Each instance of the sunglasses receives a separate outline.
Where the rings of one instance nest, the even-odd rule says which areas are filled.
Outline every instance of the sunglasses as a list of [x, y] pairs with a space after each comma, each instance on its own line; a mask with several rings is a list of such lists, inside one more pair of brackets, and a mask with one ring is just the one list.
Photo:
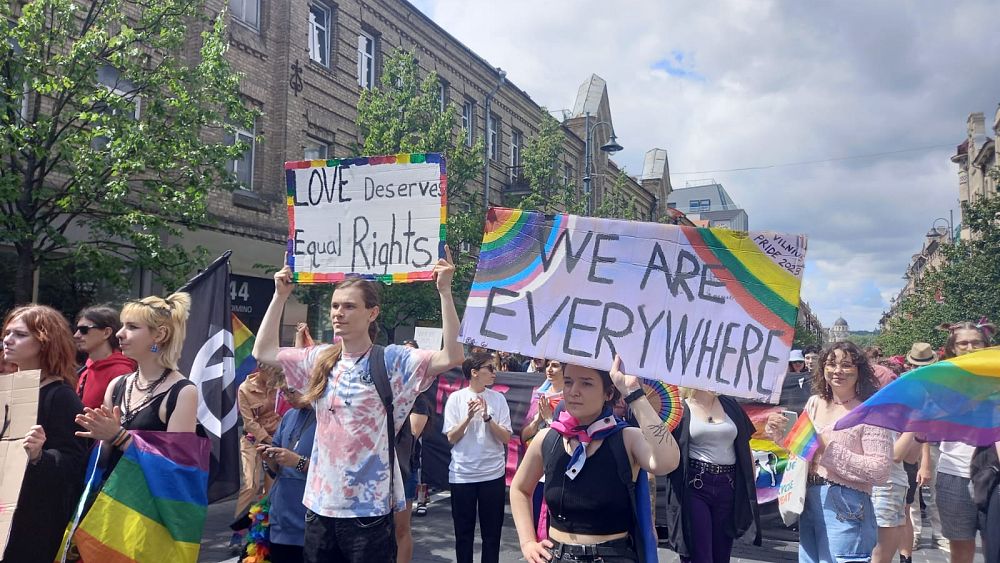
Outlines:
[[88, 334], [90, 330], [95, 329], [100, 329], [101, 327], [94, 325], [76, 325], [76, 329], [80, 334], [84, 335]]

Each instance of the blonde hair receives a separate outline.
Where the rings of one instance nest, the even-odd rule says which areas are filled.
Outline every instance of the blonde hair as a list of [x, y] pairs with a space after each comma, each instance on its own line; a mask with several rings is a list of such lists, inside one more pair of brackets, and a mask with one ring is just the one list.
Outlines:
[[150, 296], [134, 301], [127, 302], [122, 309], [121, 317], [123, 322], [128, 319], [144, 324], [153, 330], [163, 329], [165, 334], [163, 340], [157, 343], [161, 351], [158, 357], [160, 363], [164, 368], [177, 369], [177, 362], [181, 355], [186, 332], [186, 326], [191, 304], [190, 294], [179, 292], [163, 298], [156, 296]]

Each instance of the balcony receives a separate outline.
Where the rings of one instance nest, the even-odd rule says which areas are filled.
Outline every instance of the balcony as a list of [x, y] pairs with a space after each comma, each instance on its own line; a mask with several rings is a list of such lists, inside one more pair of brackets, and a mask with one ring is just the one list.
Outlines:
[[506, 185], [503, 191], [504, 196], [522, 196], [527, 195], [530, 191], [530, 184], [524, 173], [524, 168], [522, 164], [515, 166], [506, 166]]

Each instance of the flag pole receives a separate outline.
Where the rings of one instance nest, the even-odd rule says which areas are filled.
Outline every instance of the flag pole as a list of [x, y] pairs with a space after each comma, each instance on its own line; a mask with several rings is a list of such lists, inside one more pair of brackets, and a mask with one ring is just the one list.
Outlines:
[[194, 285], [202, 279], [211, 275], [217, 268], [226, 263], [232, 254], [232, 250], [227, 250], [208, 266], [186, 282], [186, 283], [176, 291], [180, 292], [184, 292], [189, 290]]

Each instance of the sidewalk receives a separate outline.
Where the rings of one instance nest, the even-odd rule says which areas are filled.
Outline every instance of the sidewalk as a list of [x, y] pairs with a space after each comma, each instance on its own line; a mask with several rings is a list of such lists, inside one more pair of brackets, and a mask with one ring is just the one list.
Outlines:
[[[441, 563], [454, 561], [454, 537], [448, 492], [434, 493], [426, 517], [413, 517], [413, 532], [415, 544], [413, 563]], [[200, 561], [205, 563], [228, 562], [236, 563], [236, 559], [228, 553], [227, 546], [231, 533], [228, 526], [232, 520], [235, 498], [210, 506], [202, 543]], [[753, 546], [747, 541], [739, 540], [734, 548], [733, 563], [768, 563], [797, 560], [797, 542], [778, 541], [765, 539], [762, 547]], [[501, 563], [510, 563], [522, 561], [515, 530], [508, 506], [504, 524], [500, 557]], [[948, 555], [945, 551], [925, 548], [913, 553], [913, 563], [948, 563]], [[679, 561], [673, 552], [660, 548], [658, 560], [662, 563], [675, 563]], [[977, 555], [975, 562], [982, 562], [983, 558]], [[478, 553], [479, 543], [477, 538], [476, 549]], [[925, 539], [924, 546], [930, 542]]]

